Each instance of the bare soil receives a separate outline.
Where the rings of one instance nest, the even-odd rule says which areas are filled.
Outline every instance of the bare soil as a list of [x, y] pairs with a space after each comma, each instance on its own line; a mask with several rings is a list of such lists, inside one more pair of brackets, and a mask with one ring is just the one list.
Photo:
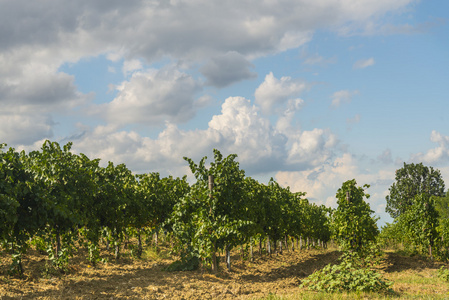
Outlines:
[[[96, 267], [89, 265], [84, 252], [72, 258], [67, 274], [46, 271], [46, 256], [31, 249], [24, 260], [25, 278], [21, 279], [7, 275], [7, 270], [11, 259], [5, 254], [0, 255], [0, 299], [198, 299], [259, 299], [272, 294], [288, 296], [298, 294], [301, 280], [329, 263], [337, 262], [340, 252], [333, 250], [286, 251], [281, 255], [268, 256], [255, 254], [254, 261], [242, 260], [239, 255], [233, 256], [232, 272], [227, 271], [225, 263], [221, 262], [220, 271], [214, 274], [209, 271], [166, 271], [165, 268], [174, 260], [163, 252], [158, 255], [147, 254], [143, 259], [134, 259], [125, 257], [116, 261], [111, 256], [108, 263], [99, 263]], [[433, 276], [441, 264], [417, 258], [404, 256], [391, 252], [386, 252], [385, 261], [380, 270], [390, 279], [405, 272], [417, 272], [423, 276]], [[406, 283], [400, 283], [393, 286], [398, 293], [410, 288]], [[437, 293], [445, 293], [449, 291], [447, 287], [435, 287]]]

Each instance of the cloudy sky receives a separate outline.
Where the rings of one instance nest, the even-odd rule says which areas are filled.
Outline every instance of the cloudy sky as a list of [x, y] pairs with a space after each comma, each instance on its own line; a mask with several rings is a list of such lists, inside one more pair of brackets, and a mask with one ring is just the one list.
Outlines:
[[266, 183], [271, 176], [294, 191], [305, 191], [312, 202], [336, 207], [335, 193], [344, 181], [355, 178], [360, 185], [370, 184], [370, 204], [383, 223], [392, 221], [385, 212], [385, 197], [394, 179], [394, 171], [406, 162], [421, 162], [439, 169], [449, 184], [449, 43], [449, 2], [434, 0], [423, 1], [403, 0], [231, 0], [227, 1], [185, 0], [77, 0], [0, 0], [0, 141], [18, 149], [39, 149], [46, 138], [64, 144], [72, 140], [74, 150], [105, 162], [124, 163], [136, 173], [159, 171], [163, 175], [181, 176], [190, 173], [182, 157], [187, 156], [197, 161], [204, 156], [212, 157], [212, 149], [217, 148], [224, 154], [236, 153], [245, 174]]

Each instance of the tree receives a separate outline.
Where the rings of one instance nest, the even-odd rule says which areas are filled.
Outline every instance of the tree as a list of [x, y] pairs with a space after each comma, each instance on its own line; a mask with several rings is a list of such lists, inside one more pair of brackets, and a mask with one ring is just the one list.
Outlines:
[[336, 195], [338, 206], [333, 216], [334, 233], [337, 240], [343, 250], [354, 250], [362, 254], [369, 246], [372, 241], [374, 241], [379, 231], [376, 224], [377, 219], [371, 215], [375, 212], [370, 209], [369, 204], [365, 202], [363, 198], [370, 198], [369, 194], [365, 193], [364, 188], [368, 188], [369, 184], [362, 187], [357, 187], [355, 179], [351, 179], [343, 183], [342, 187], [338, 190]]
[[388, 189], [390, 193], [386, 198], [387, 203], [386, 210], [393, 218], [396, 218], [409, 209], [414, 202], [415, 196], [423, 194], [430, 196], [436, 196], [440, 197], [444, 196], [444, 190], [445, 186], [440, 171], [423, 165], [422, 163], [416, 164], [408, 164], [404, 163], [404, 166], [396, 171], [395, 183]]

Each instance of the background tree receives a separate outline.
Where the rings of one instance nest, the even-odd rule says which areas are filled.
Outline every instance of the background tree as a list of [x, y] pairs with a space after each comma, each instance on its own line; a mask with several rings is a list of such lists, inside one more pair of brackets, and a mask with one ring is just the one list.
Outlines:
[[423, 194], [430, 196], [444, 196], [444, 192], [445, 186], [440, 171], [423, 165], [422, 163], [416, 164], [408, 164], [404, 163], [404, 166], [396, 171], [395, 183], [388, 189], [390, 193], [386, 198], [387, 203], [386, 210], [393, 218], [396, 218], [410, 208], [414, 201], [415, 196]]

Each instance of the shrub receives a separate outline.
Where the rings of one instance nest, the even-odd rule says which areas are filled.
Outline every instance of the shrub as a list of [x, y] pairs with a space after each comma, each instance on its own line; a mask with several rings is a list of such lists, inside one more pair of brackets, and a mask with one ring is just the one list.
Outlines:
[[322, 269], [315, 272], [303, 281], [300, 287], [318, 291], [333, 292], [352, 291], [375, 292], [392, 292], [390, 285], [393, 283], [383, 279], [381, 274], [377, 272], [370, 267], [370, 262], [365, 258], [360, 257], [356, 252], [347, 252], [342, 255], [340, 264], [333, 265], [329, 264]]

